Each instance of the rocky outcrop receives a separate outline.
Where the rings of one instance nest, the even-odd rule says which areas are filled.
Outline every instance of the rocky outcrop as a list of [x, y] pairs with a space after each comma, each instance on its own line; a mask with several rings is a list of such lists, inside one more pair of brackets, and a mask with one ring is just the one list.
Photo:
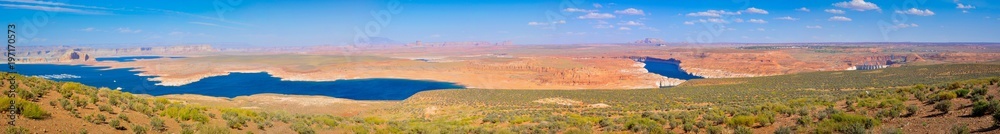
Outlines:
[[82, 61], [91, 61], [92, 59], [92, 57], [88, 54], [76, 51], [68, 51], [60, 56], [58, 59], [59, 62], [63, 62]]

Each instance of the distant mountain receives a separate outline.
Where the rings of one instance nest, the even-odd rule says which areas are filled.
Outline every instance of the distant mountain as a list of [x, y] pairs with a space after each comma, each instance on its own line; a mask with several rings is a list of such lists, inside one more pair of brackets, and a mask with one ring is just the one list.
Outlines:
[[646, 38], [644, 39], [635, 41], [632, 43], [639, 44], [654, 44], [667, 43], [663, 40], [658, 38]]
[[406, 43], [401, 43], [391, 39], [383, 37], [369, 37], [369, 39], [364, 42], [357, 42], [360, 44], [378, 45], [397, 44], [404, 44]]

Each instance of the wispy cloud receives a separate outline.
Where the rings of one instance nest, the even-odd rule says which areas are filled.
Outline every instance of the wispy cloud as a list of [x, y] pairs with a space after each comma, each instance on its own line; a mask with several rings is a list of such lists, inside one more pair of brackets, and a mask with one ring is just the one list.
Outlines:
[[835, 14], [845, 14], [845, 11], [836, 9], [827, 9], [823, 11], [826, 11], [824, 12]]
[[896, 9], [895, 13], [908, 14], [922, 16], [931, 16], [936, 14], [932, 11], [928, 9], [920, 10], [921, 9], [912, 8], [911, 9], [903, 11], [897, 10]]
[[747, 9], [742, 11], [743, 12], [749, 13], [752, 14], [769, 14], [769, 12], [765, 10], [753, 7], [751, 7]]
[[855, 10], [857, 11], [876, 10], [881, 10], [876, 4], [862, 0], [852, 0], [848, 2], [841, 2], [832, 4], [837, 7]]
[[615, 18], [615, 16], [611, 14], [607, 13], [588, 13], [588, 14], [581, 16], [577, 17], [580, 19], [606, 19]]
[[834, 16], [832, 17], [831, 17], [827, 20], [832, 21], [853, 21], [851, 20], [853, 19], [842, 16]]
[[796, 11], [808, 12], [812, 11], [811, 10], [805, 7], [801, 7], [803, 8], [796, 9]]
[[795, 18], [788, 16], [784, 17], [782, 17], [776, 18], [774, 19], [783, 20], [788, 20], [793, 21], [800, 20], [797, 18]]
[[13, 4], [0, 4], [0, 6], [7, 8], [22, 9], [33, 10], [51, 12], [59, 12], [74, 13], [78, 14], [97, 15], [103, 15], [110, 14], [110, 13], [99, 11], [93, 11], [70, 8], [69, 8], [50, 6], [29, 5]]
[[767, 23], [767, 21], [759, 19], [751, 19], [746, 22], [754, 23], [763, 24]]
[[644, 11], [642, 10], [637, 9], [633, 8], [628, 8], [624, 10], [617, 10], [613, 12], [617, 14], [634, 15], [644, 15]]
[[58, 2], [45, 1], [29, 0], [0, 0], [4, 2], [19, 3], [25, 4], [42, 5], [52, 6], [67, 7], [85, 8], [94, 9], [111, 10], [115, 10], [115, 9], [93, 6], [77, 5], [64, 3]]
[[121, 33], [139, 33], [143, 31], [138, 29], [134, 30], [129, 28], [118, 28], [117, 31]]

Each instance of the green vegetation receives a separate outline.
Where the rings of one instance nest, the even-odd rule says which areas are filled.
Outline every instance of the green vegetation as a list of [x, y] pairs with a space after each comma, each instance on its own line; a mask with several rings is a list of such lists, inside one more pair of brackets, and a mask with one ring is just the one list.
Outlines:
[[29, 134], [31, 133], [29, 129], [18, 126], [8, 126], [5, 130], [4, 132], [7, 134]]
[[940, 101], [942, 102], [938, 102], [934, 107], [936, 111], [937, 110], [945, 114], [949, 113], [950, 110], [953, 104], [952, 105], [951, 101]]
[[[999, 65], [931, 65], [860, 71], [820, 72], [766, 77], [696, 80], [673, 88], [626, 90], [489, 90], [478, 89], [456, 90], [439, 90], [420, 92], [397, 106], [359, 113], [351, 116], [290, 114], [286, 112], [260, 111], [229, 107], [200, 106], [153, 97], [144, 97], [104, 88], [94, 88], [70, 82], [64, 83], [38, 80], [53, 86], [32, 93], [40, 94], [44, 91], [54, 91], [47, 102], [51, 108], [63, 113], [68, 112], [81, 119], [119, 130], [131, 129], [133, 133], [177, 133], [236, 133], [278, 130], [283, 132], [314, 133], [454, 133], [670, 133], [680, 131], [695, 133], [751, 133], [752, 129], [780, 124], [775, 122], [791, 119], [796, 123], [778, 126], [774, 133], [871, 133], [872, 128], [881, 127], [884, 133], [901, 132], [889, 125], [881, 126], [883, 121], [890, 123], [901, 117], [915, 118], [921, 108], [944, 106], [944, 113], [956, 107], [952, 102], [960, 103], [972, 101], [971, 109], [976, 116], [990, 115], [1000, 123], [1000, 115], [997, 111], [1000, 100], [995, 100], [982, 85], [995, 82], [1000, 71], [995, 70]], [[583, 102], [585, 105], [562, 105], [533, 102], [544, 98], [559, 98]], [[27, 105], [38, 105], [29, 99], [17, 98]], [[167, 128], [173, 122], [180, 124], [180, 128]], [[592, 107], [588, 104], [603, 104], [610, 107]], [[911, 97], [924, 103], [912, 104]], [[443, 110], [427, 110], [432, 106]], [[150, 120], [149, 124], [136, 121]]]

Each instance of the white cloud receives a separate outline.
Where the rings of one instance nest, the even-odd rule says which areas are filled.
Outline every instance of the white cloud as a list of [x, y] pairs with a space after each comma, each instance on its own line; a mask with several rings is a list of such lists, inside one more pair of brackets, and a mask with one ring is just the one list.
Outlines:
[[98, 11], [94, 11], [84, 10], [72, 8], [59, 7], [51, 6], [26, 5], [14, 4], [0, 4], [0, 6], [8, 8], [21, 9], [33, 10], [49, 12], [59, 12], [74, 13], [79, 14], [96, 15], [100, 15], [109, 14], [104, 12]]
[[765, 10], [753, 7], [751, 7], [745, 10], [742, 11], [748, 13], [753, 14], [769, 14], [769, 12]]
[[892, 26], [892, 28], [897, 29], [907, 28], [918, 27], [919, 25], [913, 23], [909, 24], [908, 24], [903, 23], [899, 24]]
[[739, 23], [740, 23], [744, 22], [744, 20], [740, 18], [737, 18], [732, 21]]
[[832, 17], [831, 17], [827, 20], [832, 21], [853, 21], [851, 20], [853, 19], [842, 16], [834, 16]]
[[588, 13], [592, 12], [596, 12], [596, 10], [589, 10], [574, 8], [567, 8], [562, 11], [567, 12], [584, 12]]
[[121, 33], [139, 33], [143, 31], [141, 30], [133, 30], [129, 28], [118, 28], [117, 31]]
[[593, 6], [596, 8], [602, 8], [603, 6], [602, 5], [597, 3], [593, 3]]
[[611, 14], [607, 13], [588, 13], [588, 14], [581, 16], [577, 17], [580, 19], [604, 19], [615, 18], [615, 16]]
[[857, 11], [876, 10], [882, 10], [875, 4], [870, 2], [866, 2], [863, 0], [852, 0], [848, 2], [841, 2], [832, 4], [837, 7], [855, 10]]
[[956, 8], [959, 9], [975, 9], [975, 7], [971, 5], [965, 5], [961, 3], [958, 3]]
[[797, 11], [810, 12], [811, 10], [805, 7], [803, 7], [801, 8], [795, 10]]
[[760, 31], [767, 31], [763, 28], [758, 28], [755, 30]]
[[46, 1], [30, 0], [0, 0], [0, 1], [16, 3], [30, 4], [43, 5], [53, 6], [66, 7], [88, 8], [91, 9], [102, 9], [106, 10], [110, 8], [98, 7], [94, 6], [76, 5], [63, 3], [57, 2]]
[[811, 29], [821, 29], [824, 27], [820, 26], [816, 25], [817, 26], [806, 26], [806, 28]]
[[793, 21], [800, 20], [797, 18], [795, 18], [788, 16], [784, 17], [782, 17], [776, 18], [774, 19], [783, 20], [788, 20]]
[[617, 23], [618, 25], [633, 26], [640, 26], [644, 25], [643, 23], [634, 21], [628, 21], [626, 22], [621, 22]]
[[619, 27], [618, 31], [619, 30], [631, 30], [631, 28], [627, 27]]
[[533, 26], [537, 26], [548, 25], [548, 23], [540, 22], [528, 22], [528, 25]]
[[717, 18], [709, 18], [708, 20], [702, 19], [698, 21], [703, 22], [719, 23], [729, 23], [725, 21], [725, 20]]
[[636, 15], [644, 15], [644, 11], [642, 10], [637, 9], [633, 8], [628, 8], [624, 10], [617, 10], [613, 12], [617, 14]]
[[683, 24], [688, 25], [692, 25], [696, 22], [692, 21], [686, 21], [684, 22], [683, 23]]
[[823, 11], [826, 11], [824, 12], [835, 14], [845, 14], [845, 11], [837, 9], [827, 9]]
[[79, 29], [82, 31], [88, 32], [97, 31], [97, 29], [92, 27], [87, 27], [89, 28]]
[[911, 9], [904, 11], [896, 10], [895, 13], [906, 14], [922, 16], [931, 16], [935, 14], [934, 12], [928, 9], [920, 10], [915, 8], [911, 8]]
[[746, 22], [755, 23], [762, 24], [767, 23], [767, 21], [759, 19], [751, 19]]
[[738, 12], [729, 12], [722, 10], [706, 10], [708, 11], [700, 12], [696, 12], [687, 14], [687, 16], [698, 17], [720, 17], [723, 15], [738, 15], [742, 13]]

